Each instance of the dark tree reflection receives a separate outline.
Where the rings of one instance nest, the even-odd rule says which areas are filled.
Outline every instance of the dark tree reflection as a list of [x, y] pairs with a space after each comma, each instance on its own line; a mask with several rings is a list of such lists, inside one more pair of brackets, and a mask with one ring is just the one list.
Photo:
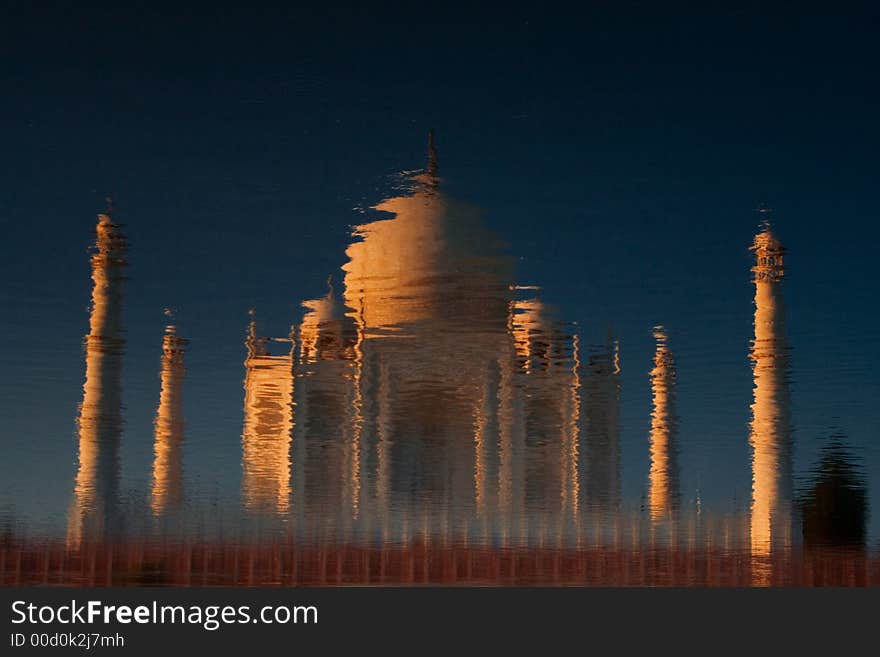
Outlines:
[[835, 436], [823, 449], [819, 461], [813, 471], [813, 479], [803, 494], [801, 501], [804, 547], [811, 548], [826, 546], [863, 548], [865, 544], [868, 510], [865, 480], [855, 458], [840, 436]]

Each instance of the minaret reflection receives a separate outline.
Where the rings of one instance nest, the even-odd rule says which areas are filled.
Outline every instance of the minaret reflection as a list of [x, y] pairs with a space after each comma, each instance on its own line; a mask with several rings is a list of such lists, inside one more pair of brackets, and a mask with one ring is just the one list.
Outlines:
[[587, 360], [585, 378], [585, 404], [586, 424], [582, 464], [584, 487], [585, 506], [592, 510], [607, 512], [618, 510], [620, 504], [621, 490], [620, 467], [620, 424], [619, 417], [620, 395], [620, 366], [619, 343], [609, 335], [605, 345], [592, 347]]
[[652, 388], [653, 408], [651, 419], [650, 442], [649, 505], [651, 519], [658, 520], [669, 517], [677, 511], [679, 502], [677, 451], [676, 441], [677, 427], [677, 419], [675, 413], [675, 364], [664, 327], [658, 326], [653, 330], [656, 343], [654, 366], [650, 374]]
[[[184, 361], [184, 354], [187, 341], [178, 335], [176, 327], [172, 322], [166, 326], [162, 345], [160, 398], [155, 423], [154, 456], [151, 499], [151, 507], [154, 514], [159, 515], [177, 509], [183, 501], [183, 480], [182, 457], [184, 423], [182, 401], [182, 391], [185, 372]], [[166, 314], [173, 322], [173, 313], [166, 310]]]
[[754, 383], [750, 443], [752, 450], [751, 551], [756, 557], [769, 556], [774, 548], [791, 546], [792, 454], [788, 378], [788, 354], [785, 342], [784, 317], [781, 283], [784, 272], [783, 263], [784, 249], [770, 229], [768, 222], [755, 237], [751, 250], [755, 252], [756, 263], [753, 268], [755, 291], [754, 339], [751, 351]]
[[119, 452], [122, 430], [122, 364], [124, 345], [122, 321], [123, 287], [127, 245], [119, 225], [113, 222], [110, 207], [107, 212], [98, 215], [97, 236], [91, 262], [93, 286], [89, 333], [85, 339], [86, 375], [78, 421], [79, 463], [75, 484], [74, 497], [68, 520], [68, 545], [77, 547], [83, 539], [102, 539], [115, 529], [120, 467]]
[[275, 356], [268, 352], [269, 338], [259, 337], [252, 309], [248, 335], [246, 340], [244, 420], [242, 439], [242, 495], [245, 509], [251, 512], [285, 514], [289, 510], [291, 494], [291, 468], [290, 451], [294, 425], [293, 406], [293, 343], [291, 339], [278, 341], [292, 343], [288, 354]]

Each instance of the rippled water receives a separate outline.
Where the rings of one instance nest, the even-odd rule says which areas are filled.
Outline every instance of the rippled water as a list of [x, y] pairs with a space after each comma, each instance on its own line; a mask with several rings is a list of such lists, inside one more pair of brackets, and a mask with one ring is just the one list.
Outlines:
[[[164, 335], [127, 325], [128, 243], [112, 209], [100, 215], [91, 261], [93, 289], [84, 346], [85, 376], [80, 403], [70, 418], [76, 440], [39, 430], [41, 407], [21, 391], [40, 386], [55, 354], [34, 350], [29, 377], [4, 403], [36, 432], [4, 434], [4, 531], [1, 573], [5, 582], [150, 584], [416, 582], [656, 584], [879, 584], [878, 531], [868, 509], [880, 475], [870, 427], [853, 440], [843, 433], [850, 390], [829, 386], [822, 395], [843, 410], [798, 426], [793, 413], [797, 352], [791, 349], [787, 325], [798, 321], [784, 307], [788, 257], [767, 211], [753, 239], [750, 276], [754, 300], [735, 321], [751, 317], [752, 339], [736, 364], [702, 351], [696, 381], [681, 380], [678, 354], [696, 325], [711, 325], [696, 299], [689, 317], [642, 323], [654, 357], [627, 359], [627, 342], [611, 328], [587, 329], [545, 302], [542, 288], [517, 278], [517, 261], [502, 236], [490, 230], [480, 208], [455, 200], [445, 190], [432, 144], [426, 169], [404, 174], [401, 188], [374, 208], [375, 218], [353, 228], [340, 275], [329, 278], [323, 296], [302, 302], [302, 318], [285, 332], [268, 332], [260, 309], [235, 308], [242, 318], [236, 381], [243, 382], [234, 408], [224, 401], [232, 367], [190, 353], [213, 354], [210, 331], [189, 337], [185, 323], [168, 309]], [[126, 392], [127, 352], [134, 340], [154, 343], [159, 390]], [[745, 398], [722, 381], [751, 372], [752, 390]], [[72, 475], [53, 465], [66, 459], [75, 464]], [[805, 387], [821, 385], [821, 372], [813, 372]]]

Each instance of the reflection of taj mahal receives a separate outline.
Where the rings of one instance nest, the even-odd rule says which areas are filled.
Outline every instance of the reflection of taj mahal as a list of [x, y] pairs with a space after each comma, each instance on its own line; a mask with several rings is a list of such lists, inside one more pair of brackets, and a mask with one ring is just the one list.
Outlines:
[[[447, 198], [441, 191], [432, 139], [427, 171], [413, 178], [411, 194], [383, 201], [375, 210], [393, 215], [354, 228], [355, 241], [348, 248], [341, 291], [331, 281], [325, 297], [305, 302], [306, 316], [291, 333], [293, 366], [265, 367], [259, 386], [254, 382], [255, 359], [249, 355], [246, 384], [245, 504], [255, 488], [278, 491], [275, 512], [287, 510], [277, 472], [288, 469], [286, 441], [290, 441], [291, 507], [301, 520], [340, 514], [337, 524], [343, 525], [363, 515], [366, 522], [424, 522], [458, 532], [504, 519], [500, 532], [516, 532], [529, 512], [550, 511], [546, 521], [552, 523], [575, 511], [587, 491], [596, 496], [618, 495], [616, 416], [618, 357], [595, 352], [583, 373], [577, 339], [538, 298], [525, 298], [513, 282], [512, 260], [503, 254], [499, 240], [484, 227], [479, 209]], [[584, 452], [580, 436], [585, 420], [581, 407], [581, 379], [586, 376], [604, 401], [590, 406], [597, 419], [597, 448]], [[250, 418], [257, 406], [273, 405], [289, 415], [264, 431]], [[277, 444], [261, 452], [262, 470], [248, 468], [250, 444]], [[587, 488], [579, 483], [584, 471], [597, 478]], [[587, 467], [586, 459], [594, 454], [596, 462]]]
[[[619, 344], [610, 333], [602, 345], [588, 345], [528, 286], [515, 285], [512, 260], [497, 237], [485, 227], [480, 209], [444, 196], [431, 137], [427, 169], [410, 179], [409, 193], [383, 201], [374, 208], [382, 217], [355, 227], [340, 282], [329, 279], [325, 296], [305, 301], [302, 321], [281, 338], [261, 337], [256, 312], [252, 310], [246, 339], [240, 498], [247, 516], [287, 521], [305, 536], [332, 538], [358, 532], [392, 541], [430, 534], [434, 538], [538, 543], [571, 535], [610, 519], [618, 530], [622, 512], [620, 424], [621, 366]], [[109, 211], [100, 215], [92, 264], [93, 290], [89, 332], [85, 341], [86, 374], [78, 420], [79, 463], [68, 521], [68, 545], [78, 546], [85, 536], [102, 539], [120, 527], [119, 453], [123, 429], [122, 382], [123, 335], [122, 306], [127, 243]], [[784, 250], [767, 224], [754, 239], [754, 304], [751, 502], [746, 532], [758, 582], [770, 580], [773, 557], [792, 546], [792, 446], [782, 291]], [[677, 523], [688, 515], [680, 490], [676, 363], [665, 328], [656, 326], [653, 368], [649, 371], [652, 407], [648, 444], [647, 514], [652, 528], [667, 521]], [[170, 322], [162, 339], [159, 404], [155, 416], [149, 508], [155, 518], [173, 519], [185, 503], [183, 391], [186, 342]]]

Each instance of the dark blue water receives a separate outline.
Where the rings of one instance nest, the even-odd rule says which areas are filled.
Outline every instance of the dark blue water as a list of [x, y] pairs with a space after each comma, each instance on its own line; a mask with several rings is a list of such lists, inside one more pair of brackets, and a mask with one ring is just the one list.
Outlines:
[[[877, 50], [867, 21], [805, 14], [796, 22], [768, 13], [638, 15], [596, 10], [578, 20], [519, 12], [457, 20], [455, 12], [383, 14], [230, 15], [207, 22], [146, 12], [132, 35], [125, 14], [32, 16], [22, 6], [20, 28], [4, 42], [17, 63], [2, 112], [8, 145], [3, 156], [0, 354], [0, 512], [12, 535], [69, 543], [134, 536], [292, 536], [299, 542], [401, 543], [417, 535], [488, 545], [644, 544], [660, 538], [728, 548], [761, 558], [822, 545], [877, 548], [880, 481], [877, 279], [874, 262], [878, 210], [872, 175], [877, 142], [876, 91], [852, 64]], [[158, 34], [177, 45], [161, 53], [150, 45]], [[437, 150], [428, 155], [423, 140], [437, 126]], [[40, 25], [42, 48], [35, 49], [27, 24]], [[102, 39], [70, 40], [73, 32], [102, 34]]]

